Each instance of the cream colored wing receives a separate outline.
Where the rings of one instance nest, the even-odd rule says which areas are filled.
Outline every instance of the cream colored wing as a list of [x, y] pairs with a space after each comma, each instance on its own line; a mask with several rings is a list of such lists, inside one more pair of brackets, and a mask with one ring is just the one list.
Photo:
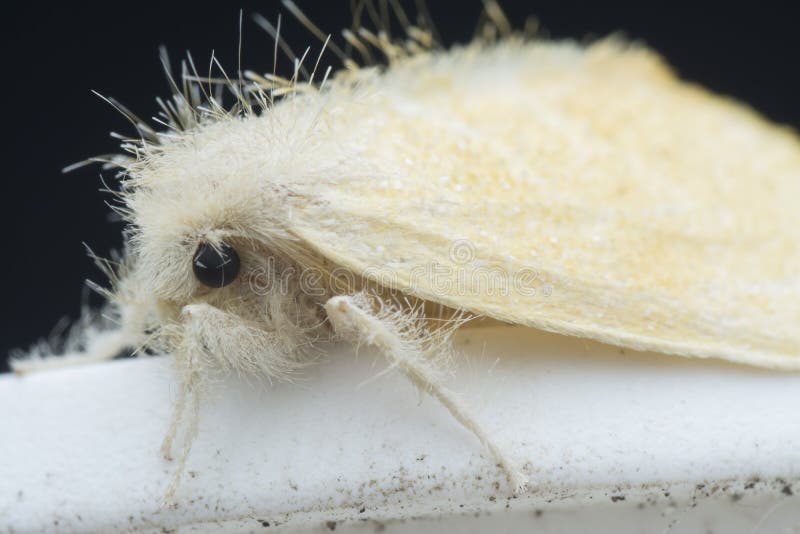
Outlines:
[[357, 135], [341, 143], [363, 143], [357, 151], [364, 176], [319, 188], [314, 202], [296, 205], [289, 229], [333, 262], [418, 297], [507, 321], [624, 346], [690, 356], [715, 357], [766, 367], [800, 369], [800, 142], [792, 131], [771, 124], [745, 106], [677, 79], [653, 52], [605, 40], [586, 49], [573, 44], [505, 44], [488, 49], [473, 46], [432, 57], [421, 56], [395, 66], [384, 76], [364, 80], [368, 96], [339, 115]]

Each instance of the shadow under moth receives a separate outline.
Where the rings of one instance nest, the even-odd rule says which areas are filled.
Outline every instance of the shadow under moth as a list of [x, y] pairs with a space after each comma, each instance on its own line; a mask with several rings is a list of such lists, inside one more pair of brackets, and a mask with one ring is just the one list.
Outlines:
[[[132, 121], [138, 135], [121, 139], [122, 154], [94, 159], [120, 172], [114, 207], [126, 221], [125, 248], [116, 260], [97, 260], [111, 278], [104, 315], [114, 324], [86, 321], [74, 332], [71, 355], [59, 356], [36, 350], [12, 364], [17, 372], [112, 358], [126, 348], [173, 356], [181, 386], [161, 452], [179, 462], [167, 493], [173, 498], [195, 437], [201, 398], [213, 374], [231, 372], [270, 380], [289, 379], [318, 356], [320, 341], [337, 338], [375, 347], [395, 369], [442, 403], [489, 450], [516, 492], [528, 483], [524, 469], [471, 417], [469, 409], [446, 384], [450, 333], [479, 317], [638, 349], [787, 370], [800, 370], [800, 143], [794, 131], [770, 123], [747, 106], [679, 79], [656, 52], [614, 36], [583, 44], [514, 31], [495, 3], [486, 1], [482, 27], [471, 44], [443, 48], [424, 17], [414, 24], [397, 2], [357, 2], [358, 23], [335, 39], [322, 32], [293, 2], [284, 4], [320, 41], [317, 52], [295, 56], [280, 35], [280, 24], [256, 19], [274, 38], [274, 53], [289, 53], [294, 73], [290, 78], [247, 71], [236, 77], [199, 74], [190, 56], [177, 76], [168, 71], [173, 96], [160, 102], [159, 126], [150, 126], [114, 100], [108, 100]], [[377, 15], [370, 31], [369, 15], [388, 6], [405, 32], [392, 38]], [[340, 56], [341, 69], [325, 68], [324, 54]]]

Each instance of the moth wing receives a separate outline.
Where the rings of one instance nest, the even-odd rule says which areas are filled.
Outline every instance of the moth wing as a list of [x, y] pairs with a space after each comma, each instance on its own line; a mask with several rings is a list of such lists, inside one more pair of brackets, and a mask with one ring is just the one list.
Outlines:
[[314, 202], [298, 206], [290, 230], [332, 262], [378, 283], [423, 299], [509, 322], [632, 348], [699, 357], [714, 357], [766, 367], [800, 369], [800, 142], [791, 130], [773, 125], [745, 106], [679, 80], [651, 51], [604, 40], [588, 48], [558, 44], [506, 45], [488, 51], [473, 47], [428, 62], [421, 60], [401, 64], [376, 82], [370, 148], [364, 155], [376, 169], [371, 176], [319, 188]]

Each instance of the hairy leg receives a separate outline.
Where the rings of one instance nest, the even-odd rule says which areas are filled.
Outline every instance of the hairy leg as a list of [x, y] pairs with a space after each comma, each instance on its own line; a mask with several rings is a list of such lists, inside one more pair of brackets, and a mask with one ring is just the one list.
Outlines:
[[187, 408], [187, 401], [191, 400], [189, 408], [188, 421], [183, 436], [182, 448], [178, 459], [178, 463], [173, 473], [164, 496], [164, 504], [168, 504], [173, 501], [186, 468], [188, 458], [199, 429], [199, 421], [200, 403], [203, 384], [202, 370], [193, 365], [191, 353], [184, 352], [176, 356], [185, 361], [179, 365], [182, 376], [179, 393], [168, 430], [161, 445], [161, 452], [165, 459], [171, 461], [173, 460], [172, 451], [173, 445]]
[[235, 374], [267, 380], [286, 378], [300, 365], [299, 354], [292, 355], [293, 342], [284, 331], [279, 334], [267, 332], [235, 315], [210, 305], [201, 303], [188, 305], [182, 309], [182, 323], [172, 330], [175, 346], [174, 358], [180, 382], [180, 387], [169, 426], [161, 446], [161, 453], [168, 460], [173, 460], [172, 449], [183, 427], [181, 450], [177, 457], [178, 462], [165, 497], [166, 502], [172, 501], [179, 486], [193, 442], [197, 437], [200, 403], [207, 390], [214, 374]]
[[523, 492], [527, 485], [526, 477], [513, 460], [498, 446], [487, 432], [472, 417], [456, 394], [445, 387], [439, 373], [431, 361], [430, 348], [443, 349], [439, 344], [428, 345], [426, 340], [420, 341], [419, 337], [431, 334], [418, 326], [420, 318], [413, 313], [404, 312], [396, 308], [383, 306], [376, 312], [368, 297], [362, 294], [354, 296], [337, 296], [328, 300], [325, 306], [328, 315], [337, 333], [354, 341], [375, 346], [382, 352], [392, 365], [401, 371], [420, 389], [428, 392], [442, 403], [458, 421], [478, 438], [505, 471], [515, 492]]
[[182, 445], [177, 465], [169, 482], [163, 501], [165, 505], [173, 502], [186, 468], [188, 458], [199, 429], [199, 415], [201, 398], [209, 371], [207, 357], [208, 351], [203, 339], [204, 328], [208, 328], [215, 315], [221, 312], [208, 305], [193, 305], [184, 307], [182, 311], [183, 326], [181, 330], [181, 338], [174, 356], [176, 368], [180, 383], [178, 394], [169, 426], [160, 448], [162, 456], [169, 461], [174, 460], [172, 450], [179, 431], [184, 421], [188, 403], [189, 412], [182, 438]]

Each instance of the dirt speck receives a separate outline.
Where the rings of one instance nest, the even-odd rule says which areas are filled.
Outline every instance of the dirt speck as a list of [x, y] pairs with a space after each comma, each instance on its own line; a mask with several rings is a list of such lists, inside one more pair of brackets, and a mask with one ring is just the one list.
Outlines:
[[326, 527], [331, 531], [335, 531], [337, 526], [337, 522], [335, 521], [327, 521], [325, 524]]
[[626, 499], [627, 498], [623, 495], [612, 495], [611, 497], [611, 501], [617, 503], [615, 502], [625, 501]]

